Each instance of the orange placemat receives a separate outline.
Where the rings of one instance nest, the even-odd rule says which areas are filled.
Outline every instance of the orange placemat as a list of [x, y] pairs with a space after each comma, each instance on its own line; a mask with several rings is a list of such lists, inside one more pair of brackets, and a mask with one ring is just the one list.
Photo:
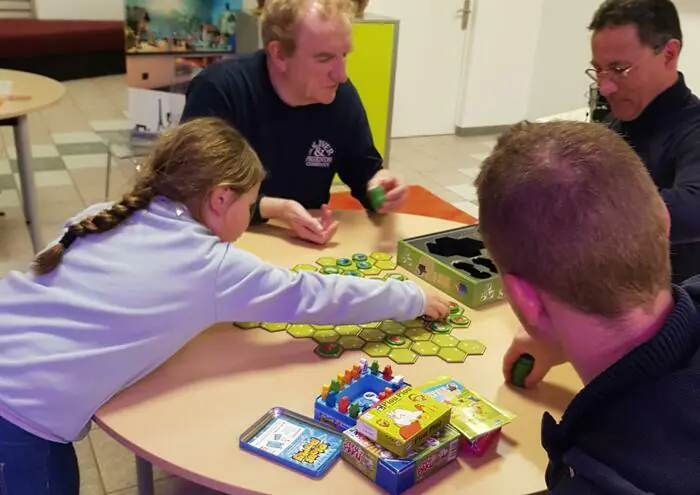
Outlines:
[[[477, 219], [457, 208], [448, 202], [440, 198], [421, 186], [412, 184], [409, 188], [407, 200], [399, 213], [419, 215], [448, 220], [468, 224], [475, 224]], [[358, 210], [363, 209], [362, 205], [348, 192], [337, 192], [331, 194], [330, 208], [338, 210]]]

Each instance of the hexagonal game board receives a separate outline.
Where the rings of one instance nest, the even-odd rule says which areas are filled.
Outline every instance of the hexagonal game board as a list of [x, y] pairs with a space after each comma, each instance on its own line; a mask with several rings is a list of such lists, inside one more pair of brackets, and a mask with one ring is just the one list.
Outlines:
[[[310, 338], [316, 342], [315, 353], [322, 358], [337, 358], [347, 351], [361, 351], [373, 358], [387, 357], [399, 364], [413, 364], [421, 357], [437, 357], [449, 363], [463, 363], [468, 355], [482, 355], [487, 348], [480, 342], [468, 339], [460, 339], [452, 335], [454, 328], [467, 328], [471, 322], [463, 313], [463, 309], [458, 304], [453, 304], [448, 318], [443, 321], [432, 321], [421, 318], [409, 321], [384, 321], [355, 325], [316, 325], [262, 322], [233, 323], [238, 327], [245, 330], [259, 328], [269, 332], [285, 332], [296, 339]], [[404, 275], [393, 271], [398, 265], [389, 253], [375, 252], [369, 255], [357, 253], [348, 258], [321, 257], [313, 264], [297, 264], [293, 271], [308, 270], [327, 274], [362, 277], [385, 280], [392, 278], [403, 281], [408, 278]]]

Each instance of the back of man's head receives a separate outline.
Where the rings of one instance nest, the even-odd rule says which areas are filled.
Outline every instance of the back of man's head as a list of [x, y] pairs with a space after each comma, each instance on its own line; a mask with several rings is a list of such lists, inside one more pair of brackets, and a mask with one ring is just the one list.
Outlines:
[[504, 275], [514, 275], [557, 300], [582, 313], [615, 319], [652, 302], [657, 294], [670, 286], [670, 269], [667, 212], [654, 184], [634, 151], [614, 132], [597, 123], [561, 122], [516, 124], [500, 137], [492, 153], [484, 162], [475, 183], [478, 191], [480, 228], [486, 247]]
[[672, 0], [606, 0], [597, 9], [589, 26], [589, 30], [596, 32], [608, 28], [629, 25], [636, 25], [640, 40], [643, 44], [655, 50], [659, 49], [672, 39], [676, 39], [682, 43], [683, 37], [678, 12]]

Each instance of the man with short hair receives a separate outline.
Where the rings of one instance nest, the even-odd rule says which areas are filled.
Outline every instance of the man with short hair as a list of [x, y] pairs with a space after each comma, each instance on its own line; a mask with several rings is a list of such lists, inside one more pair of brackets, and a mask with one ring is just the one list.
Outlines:
[[678, 71], [678, 64], [683, 38], [677, 9], [671, 0], [607, 0], [598, 8], [589, 26], [592, 33], [592, 67], [586, 73], [599, 84], [600, 94], [606, 99], [611, 111], [611, 128], [623, 136], [639, 155], [647, 167], [667, 206], [671, 217], [671, 260], [673, 282], [680, 282], [700, 272], [700, 101], [686, 85], [683, 74]]
[[[367, 210], [374, 210], [368, 198], [369, 190], [379, 186], [384, 189], [386, 202], [379, 212], [396, 211], [404, 203], [407, 189], [397, 178], [382, 167], [382, 158], [374, 146], [366, 114], [358, 93], [346, 74], [345, 59], [351, 48], [351, 18], [355, 14], [352, 0], [267, 0], [260, 22], [264, 49], [212, 65], [194, 78], [189, 87], [182, 120], [203, 116], [218, 116], [228, 121], [244, 135], [259, 155], [268, 174], [261, 188], [261, 195], [253, 213], [253, 223], [275, 218], [285, 221], [301, 238], [321, 244], [327, 243], [338, 228], [327, 206], [333, 179], [336, 173]], [[309, 213], [309, 209], [321, 209], [322, 215], [317, 219]]]
[[550, 458], [546, 479], [551, 494], [633, 494], [662, 493], [668, 495], [699, 493], [700, 453], [700, 418], [697, 413], [700, 397], [700, 276], [689, 280], [684, 287], [671, 284], [667, 211], [662, 199], [638, 156], [617, 134], [600, 124], [576, 122], [554, 122], [539, 124], [519, 123], [503, 134], [476, 179], [481, 234], [486, 247], [500, 271], [508, 301], [523, 326], [505, 356], [504, 371], [507, 381], [514, 361], [525, 352], [535, 357], [535, 367], [525, 381], [528, 387], [538, 382], [554, 365], [569, 361], [585, 385], [568, 406], [559, 425], [547, 412], [542, 421], [542, 443]]

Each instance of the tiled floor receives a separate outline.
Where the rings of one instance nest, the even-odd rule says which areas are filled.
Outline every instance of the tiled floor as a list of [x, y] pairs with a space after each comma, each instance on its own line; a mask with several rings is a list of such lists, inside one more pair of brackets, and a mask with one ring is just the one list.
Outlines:
[[[33, 163], [37, 186], [40, 229], [46, 243], [57, 234], [65, 220], [90, 204], [104, 200], [107, 148], [106, 142], [121, 138], [130, 125], [126, 117], [127, 95], [124, 77], [119, 76], [67, 82], [67, 96], [59, 104], [29, 116]], [[393, 140], [390, 167], [404, 177], [407, 182], [420, 185], [476, 217], [475, 193], [472, 184], [480, 162], [492, 147], [494, 139], [489, 137], [471, 138], [442, 136]], [[88, 437], [77, 445], [81, 465], [82, 483], [81, 495], [136, 495], [136, 481], [133, 455], [95, 427]], [[7, 214], [0, 218], [0, 277], [12, 269], [25, 269], [32, 256], [30, 242], [20, 207], [13, 137], [10, 128], [0, 128], [0, 209]], [[210, 493], [157, 470], [157, 495]], [[112, 168], [110, 197], [115, 198], [126, 185], [134, 170], [130, 161], [120, 161]]]

